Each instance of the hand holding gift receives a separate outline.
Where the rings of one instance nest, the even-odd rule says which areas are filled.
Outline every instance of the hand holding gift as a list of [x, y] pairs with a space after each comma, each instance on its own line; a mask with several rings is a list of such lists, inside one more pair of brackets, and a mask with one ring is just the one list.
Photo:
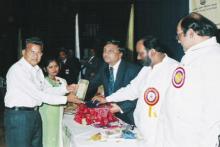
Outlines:
[[78, 86], [77, 84], [69, 84], [71, 85], [67, 85], [67, 89], [70, 93], [71, 92], [75, 94], [77, 92]]
[[72, 93], [69, 93], [67, 96], [67, 100], [68, 102], [79, 103], [84, 103], [82, 100], [78, 99], [78, 97]]

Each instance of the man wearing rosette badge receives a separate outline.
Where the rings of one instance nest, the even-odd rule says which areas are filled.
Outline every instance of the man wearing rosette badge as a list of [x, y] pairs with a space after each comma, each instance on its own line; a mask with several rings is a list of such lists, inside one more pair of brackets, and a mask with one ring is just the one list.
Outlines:
[[137, 76], [131, 81], [129, 85], [120, 89], [111, 95], [105, 98], [98, 97], [94, 97], [93, 100], [97, 100], [101, 103], [113, 102], [117, 102], [127, 100], [132, 100], [138, 97], [136, 108], [134, 114], [135, 124], [140, 132], [143, 136], [144, 140], [141, 145], [148, 147], [152, 147], [153, 143], [154, 145], [157, 126], [157, 122], [160, 117], [160, 109], [164, 99], [165, 99], [165, 94], [170, 83], [172, 75], [173, 70], [175, 69], [178, 64], [178, 62], [173, 59], [169, 58], [166, 53], [167, 51], [161, 42], [156, 38], [152, 36], [148, 36], [139, 40], [136, 45], [136, 49], [138, 54], [138, 60], [145, 60], [141, 62], [148, 66], [143, 67]]
[[220, 96], [219, 89], [220, 77], [219, 79], [220, 71], [219, 65], [220, 63], [220, 46], [216, 39], [217, 27], [213, 22], [200, 14], [193, 12], [180, 20], [177, 26], [177, 39], [184, 49], [185, 53], [181, 61], [181, 65], [173, 71], [172, 83], [169, 88], [165, 101], [161, 110], [161, 118], [158, 124], [159, 128], [155, 147], [219, 147], [220, 127]]

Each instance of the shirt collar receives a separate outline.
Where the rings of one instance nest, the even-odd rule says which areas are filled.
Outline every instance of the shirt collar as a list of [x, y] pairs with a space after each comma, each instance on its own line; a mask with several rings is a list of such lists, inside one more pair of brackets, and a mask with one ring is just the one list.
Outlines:
[[156, 64], [157, 65], [154, 65], [152, 69], [159, 67], [159, 66], [165, 62], [167, 62], [169, 57], [165, 54], [165, 56], [161, 62]]
[[212, 37], [206, 40], [191, 47], [184, 53], [187, 54], [193, 51], [204, 48], [207, 46], [213, 45], [216, 44], [217, 40], [216, 41], [216, 37]]
[[212, 46], [216, 46], [217, 44], [217, 42], [216, 37], [212, 37], [204, 41], [193, 46], [186, 51], [185, 54], [181, 60], [181, 63], [184, 65], [191, 64], [193, 60], [195, 60], [197, 58], [202, 57], [200, 56], [204, 53], [207, 53], [210, 49], [210, 51], [212, 50]]
[[121, 58], [114, 66], [110, 66], [109, 64], [109, 67], [113, 67], [114, 70], [118, 69], [119, 66], [121, 62]]
[[38, 65], [32, 66], [30, 63], [29, 64], [23, 56], [20, 60], [20, 61], [24, 66], [30, 70], [35, 70], [36, 71], [40, 70], [40, 67]]
[[65, 59], [61, 61], [65, 64], [67, 60], [68, 59]]

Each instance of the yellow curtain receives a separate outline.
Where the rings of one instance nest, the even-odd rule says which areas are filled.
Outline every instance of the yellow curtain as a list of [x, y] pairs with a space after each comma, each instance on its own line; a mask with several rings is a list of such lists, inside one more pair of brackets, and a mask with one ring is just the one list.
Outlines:
[[128, 28], [127, 41], [127, 48], [132, 51], [134, 50], [134, 4], [132, 4], [131, 7], [130, 16]]

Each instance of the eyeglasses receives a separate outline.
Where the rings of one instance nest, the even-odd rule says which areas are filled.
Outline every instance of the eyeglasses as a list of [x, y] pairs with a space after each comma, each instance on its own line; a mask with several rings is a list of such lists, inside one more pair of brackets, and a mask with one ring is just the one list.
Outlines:
[[179, 40], [181, 35], [185, 32], [182, 31], [178, 33], [177, 32], [176, 39], [177, 40]]

